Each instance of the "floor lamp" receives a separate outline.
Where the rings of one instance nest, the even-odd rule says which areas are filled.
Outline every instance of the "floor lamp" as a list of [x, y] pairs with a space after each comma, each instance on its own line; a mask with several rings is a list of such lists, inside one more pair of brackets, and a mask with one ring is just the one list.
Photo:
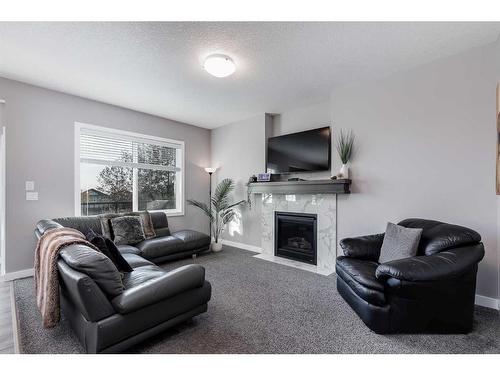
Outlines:
[[[211, 212], [211, 207], [212, 185], [212, 174], [218, 169], [216, 168], [210, 167], [206, 167], [205, 170], [209, 175], [209, 202], [208, 206]], [[212, 226], [212, 220], [209, 219], [209, 225], [210, 223], [209, 229], [209, 233], [211, 239], [212, 237], [212, 230], [211, 232]]]

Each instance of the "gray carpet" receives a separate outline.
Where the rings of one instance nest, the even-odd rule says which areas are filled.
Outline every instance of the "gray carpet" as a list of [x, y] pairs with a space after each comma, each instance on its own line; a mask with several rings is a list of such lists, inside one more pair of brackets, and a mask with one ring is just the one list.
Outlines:
[[[254, 253], [233, 248], [225, 247], [221, 253], [203, 255], [194, 261], [206, 267], [206, 277], [213, 285], [213, 294], [207, 312], [130, 350], [131, 353], [500, 353], [500, 317], [497, 311], [476, 307], [474, 331], [467, 335], [378, 335], [369, 330], [337, 293], [334, 276], [327, 277], [254, 258]], [[32, 278], [15, 281], [15, 294], [20, 322], [20, 346], [23, 353], [81, 353], [82, 349], [64, 318], [54, 330], [43, 330], [35, 303]], [[164, 265], [168, 270], [184, 264], [193, 263], [192, 258]]]

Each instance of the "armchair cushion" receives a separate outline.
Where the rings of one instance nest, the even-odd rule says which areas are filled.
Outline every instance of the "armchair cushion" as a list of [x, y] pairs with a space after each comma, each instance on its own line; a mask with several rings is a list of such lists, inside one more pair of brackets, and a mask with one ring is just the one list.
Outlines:
[[344, 256], [348, 257], [373, 261], [378, 261], [382, 244], [384, 239], [384, 233], [380, 234], [377, 234], [343, 239], [340, 241], [340, 245], [343, 250]]
[[364, 300], [374, 305], [383, 306], [386, 302], [384, 291], [384, 286], [382, 282], [375, 277], [375, 270], [377, 269], [378, 263], [375, 262], [340, 256], [336, 260], [336, 271], [338, 276], [360, 297]]
[[376, 278], [382, 281], [391, 278], [408, 281], [436, 281], [455, 278], [471, 270], [484, 256], [484, 248], [482, 244], [469, 246], [447, 250], [434, 255], [426, 256], [420, 256], [404, 259], [397, 260], [379, 265], [376, 270]]
[[161, 276], [144, 282], [136, 286], [126, 290], [120, 295], [116, 297], [111, 301], [113, 306], [120, 314], [126, 314], [169, 298], [186, 291], [197, 288], [202, 287], [205, 279], [205, 271], [203, 267], [199, 265], [188, 265], [176, 269]]
[[412, 218], [406, 219], [397, 224], [409, 228], [423, 228], [418, 250], [418, 255], [432, 255], [451, 248], [475, 244], [479, 243], [481, 240], [481, 236], [474, 230], [461, 226], [431, 220]]

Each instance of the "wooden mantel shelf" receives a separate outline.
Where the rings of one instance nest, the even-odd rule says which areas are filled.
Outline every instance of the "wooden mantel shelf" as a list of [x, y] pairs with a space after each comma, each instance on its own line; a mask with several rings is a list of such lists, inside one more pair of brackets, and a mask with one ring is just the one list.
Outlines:
[[267, 194], [271, 193], [278, 194], [349, 194], [351, 181], [350, 179], [343, 179], [333, 180], [327, 179], [329, 180], [317, 180], [295, 181], [260, 182], [250, 183], [249, 186], [251, 194]]

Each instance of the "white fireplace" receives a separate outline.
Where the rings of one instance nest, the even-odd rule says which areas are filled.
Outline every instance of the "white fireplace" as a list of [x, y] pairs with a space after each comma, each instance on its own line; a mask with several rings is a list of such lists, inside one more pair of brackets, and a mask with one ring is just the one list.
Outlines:
[[[309, 194], [301, 193], [295, 194], [263, 193], [260, 198], [261, 210], [261, 228], [262, 234], [261, 241], [262, 253], [254, 256], [258, 258], [306, 270], [324, 275], [329, 275], [335, 271], [336, 247], [336, 194]], [[317, 235], [316, 242], [316, 250], [317, 258], [316, 265], [306, 263], [277, 256], [275, 253], [275, 212], [285, 212], [301, 214], [312, 214], [316, 215], [316, 231]], [[257, 204], [259, 204], [259, 200], [256, 196]]]

